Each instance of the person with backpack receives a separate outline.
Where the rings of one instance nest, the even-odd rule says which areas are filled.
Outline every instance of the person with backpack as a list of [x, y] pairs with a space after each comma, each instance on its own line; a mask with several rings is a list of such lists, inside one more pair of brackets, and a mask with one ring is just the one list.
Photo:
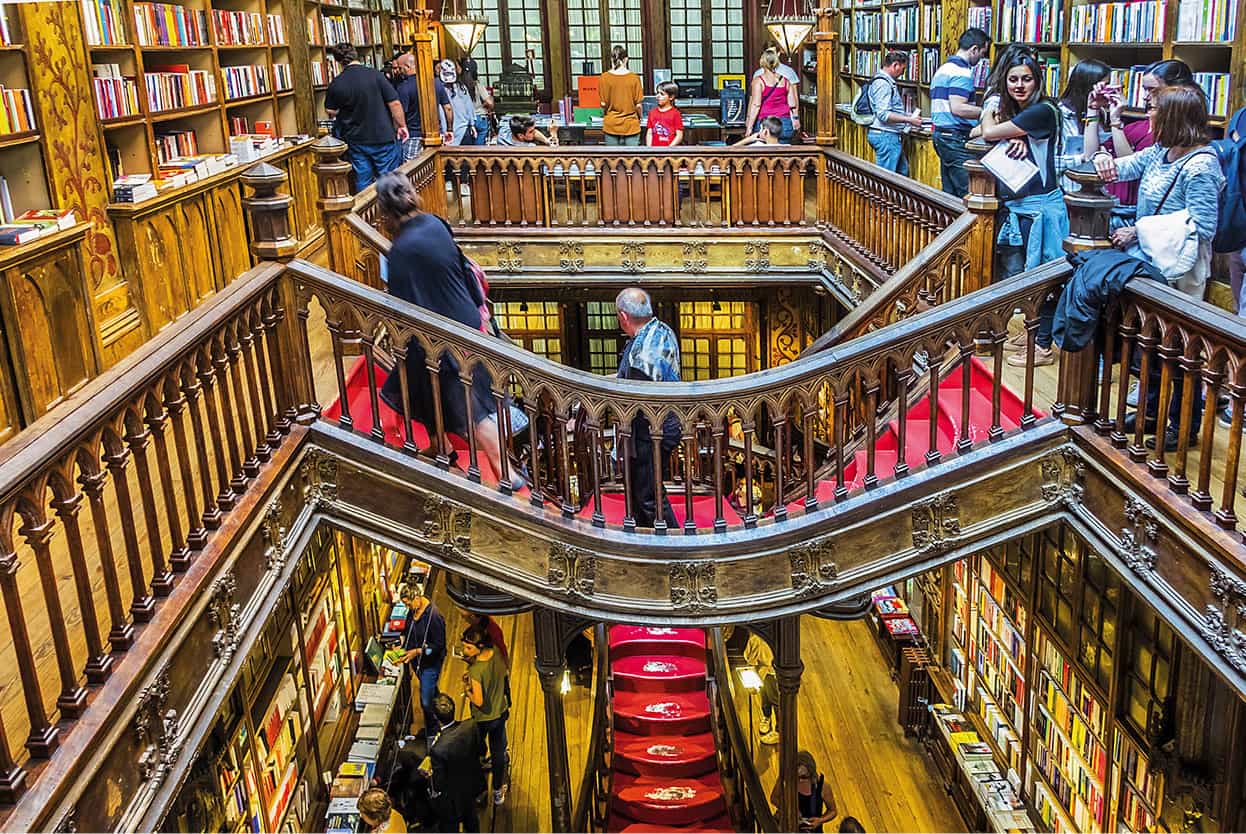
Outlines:
[[962, 199], [968, 192], [969, 178], [965, 163], [974, 157], [965, 147], [970, 132], [981, 115], [981, 108], [974, 103], [975, 93], [973, 78], [974, 67], [988, 54], [991, 40], [986, 32], [977, 28], [969, 28], [959, 37], [957, 53], [937, 69], [931, 80], [932, 145], [940, 159], [941, 186], [944, 192]]
[[[996, 68], [997, 111], [985, 110], [981, 131], [983, 139], [989, 142], [1010, 141], [1009, 155], [1017, 159], [1026, 159], [1037, 169], [1029, 181], [1012, 192], [1000, 183], [1001, 196], [1007, 211], [1007, 218], [1000, 231], [999, 244], [1020, 247], [1023, 256], [1022, 271], [1064, 257], [1062, 242], [1069, 233], [1069, 222], [1057, 171], [1057, 158], [1062, 152], [1062, 118], [1058, 105], [1042, 93], [1042, 74], [1033, 53], [1023, 50], [1013, 52], [1005, 65]], [[1053, 296], [1044, 301], [1039, 310], [1040, 320], [1032, 360], [1026, 353], [1026, 344], [1018, 346], [1021, 352], [1008, 358], [1009, 365], [1024, 367], [1031, 361], [1037, 366], [1053, 364], [1056, 360], [1052, 344], [1052, 325], [1057, 299]]]
[[904, 51], [893, 51], [886, 54], [878, 71], [862, 91], [854, 108], [854, 119], [866, 115], [862, 111], [868, 106], [867, 112], [870, 116], [867, 140], [875, 152], [877, 166], [907, 176], [910, 171], [902, 149], [902, 136], [915, 126], [921, 126], [922, 120], [919, 113], [907, 114], [896, 82], [907, 70], [910, 56]]
[[[1155, 266], [1171, 286], [1201, 301], [1211, 269], [1212, 247], [1220, 217], [1220, 196], [1226, 182], [1218, 155], [1207, 140], [1208, 113], [1206, 99], [1201, 90], [1185, 86], [1162, 87], [1149, 97], [1148, 115], [1156, 144], [1139, 153], [1117, 159], [1102, 151], [1092, 157], [1097, 171], [1106, 182], [1139, 181], [1136, 223], [1113, 231], [1112, 242], [1118, 248]], [[1179, 442], [1178, 429], [1184, 389], [1179, 368], [1175, 374], [1164, 450], [1175, 451]], [[1153, 432], [1160, 390], [1158, 379], [1160, 362], [1151, 362], [1156, 379], [1147, 387], [1146, 424]], [[1195, 439], [1203, 410], [1202, 385], [1195, 385], [1195, 398], [1190, 426], [1191, 442]], [[1131, 415], [1125, 431], [1133, 432], [1136, 415]]]

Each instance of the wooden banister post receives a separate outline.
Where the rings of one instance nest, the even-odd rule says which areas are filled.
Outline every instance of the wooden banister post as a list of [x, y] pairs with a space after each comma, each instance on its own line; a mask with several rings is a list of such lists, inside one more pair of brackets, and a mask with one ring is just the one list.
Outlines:
[[803, 667], [800, 650], [800, 614], [774, 621], [774, 666], [779, 696], [777, 719], [780, 738], [778, 781], [782, 788], [776, 814], [780, 831], [797, 831], [800, 818], [797, 794], [797, 753], [800, 745], [797, 720], [798, 696]]
[[820, 7], [817, 11], [817, 25], [815, 34], [817, 75], [816, 82], [816, 144], [828, 146], [835, 144], [835, 107], [837, 91], [837, 70], [835, 57], [838, 51], [837, 44], [839, 34], [837, 24], [839, 9]]
[[[547, 738], [547, 748], [551, 811], [551, 831], [566, 832], [571, 830], [572, 800], [570, 784], [564, 700], [560, 689], [566, 666], [566, 656], [564, 638], [566, 623], [564, 616], [549, 608], [538, 607], [533, 610], [533, 621], [536, 650], [535, 664], [542, 688]], [[498, 755], [496, 751], [490, 750], [490, 755]]]
[[330, 269], [340, 274], [347, 274], [350, 262], [350, 252], [346, 250], [343, 228], [344, 216], [353, 209], [354, 201], [350, 191], [350, 175], [353, 167], [342, 158], [347, 149], [346, 143], [327, 134], [311, 146], [317, 158], [312, 170], [317, 176], [318, 192], [317, 206], [321, 214], [328, 248]]
[[282, 170], [264, 161], [243, 173], [240, 178], [245, 185], [252, 189], [252, 195], [242, 201], [249, 215], [252, 236], [251, 251], [260, 261], [273, 261], [288, 262], [295, 256], [299, 247], [298, 240], [291, 235], [289, 214], [293, 199], [289, 194], [277, 192], [288, 180], [288, 175]]
[[[1063, 243], [1064, 250], [1071, 255], [1083, 252], [1110, 248], [1109, 227], [1111, 212], [1116, 200], [1103, 191], [1103, 181], [1090, 165], [1085, 164], [1067, 172], [1068, 177], [1078, 184], [1079, 190], [1064, 197], [1069, 216], [1070, 232]], [[1095, 381], [1099, 357], [1098, 345], [1092, 343], [1079, 352], [1061, 352], [1058, 394], [1054, 410], [1067, 425], [1078, 425], [1092, 422], [1096, 416]]]
[[436, 100], [434, 85], [434, 73], [432, 43], [433, 35], [428, 23], [435, 13], [427, 7], [427, 0], [415, 0], [413, 9], [415, 28], [413, 39], [417, 81], [420, 106], [422, 110], [423, 145], [428, 148], [442, 145], [442, 135], [440, 130], [439, 107]]
[[994, 271], [995, 241], [995, 218], [1000, 204], [996, 194], [996, 179], [981, 162], [980, 158], [991, 147], [986, 143], [977, 139], [968, 142], [965, 147], [979, 158], [966, 161], [964, 166], [969, 173], [969, 190], [964, 199], [967, 210], [977, 217], [969, 248], [972, 261], [969, 280], [963, 291], [968, 293], [986, 286], [992, 282]]

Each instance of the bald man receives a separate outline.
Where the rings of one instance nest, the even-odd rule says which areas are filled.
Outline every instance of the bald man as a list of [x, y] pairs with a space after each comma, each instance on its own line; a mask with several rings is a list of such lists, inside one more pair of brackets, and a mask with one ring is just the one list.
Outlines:
[[[404, 52], [395, 60], [394, 66], [403, 79], [397, 84], [396, 91], [405, 114], [409, 137], [403, 146], [403, 161], [413, 159], [420, 151], [423, 132], [422, 123], [422, 114], [419, 101], [418, 82], [415, 57], [411, 52]], [[434, 76], [433, 83], [437, 102], [443, 112], [448, 131], [453, 123], [453, 115], [448, 91], [440, 80]]]
[[[620, 328], [629, 339], [623, 350], [617, 376], [621, 379], [644, 380], [654, 382], [676, 382], [680, 380], [680, 358], [678, 341], [672, 329], [654, 316], [650, 297], [644, 290], [635, 287], [622, 290], [616, 298], [616, 310]], [[631, 448], [626, 460], [632, 487], [629, 509], [638, 527], [655, 527], [656, 518], [652, 435], [648, 418], [640, 415], [633, 418]], [[680, 443], [681, 429], [678, 417], [669, 413], [663, 423], [660, 444], [661, 477], [663, 481], [669, 480], [670, 454]], [[662, 516], [666, 528], [674, 528], [678, 524], [668, 497], [664, 489]]]

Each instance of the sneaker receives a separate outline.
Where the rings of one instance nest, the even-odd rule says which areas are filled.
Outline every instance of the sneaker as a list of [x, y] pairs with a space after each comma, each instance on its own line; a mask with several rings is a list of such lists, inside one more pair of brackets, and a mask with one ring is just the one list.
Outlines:
[[772, 732], [772, 723], [770, 717], [762, 716], [759, 721], [758, 728], [758, 732], [760, 736], [765, 736]]
[[1128, 405], [1136, 408], [1138, 403], [1139, 387], [1137, 380], [1131, 381], [1131, 384], [1126, 399], [1127, 406]]
[[1232, 424], [1232, 409], [1230, 405], [1225, 405], [1218, 410], [1218, 421], [1220, 425], [1226, 428], [1231, 428]]
[[1024, 349], [1027, 342], [1027, 334], [1026, 330], [1022, 329], [1005, 341], [1005, 348], [1013, 350]]
[[772, 730], [768, 733], [760, 736], [760, 743], [768, 745], [777, 745], [780, 741], [779, 733], [775, 730]]
[[501, 787], [493, 791], [493, 803], [495, 806], [499, 806], [505, 803], [509, 785], [504, 783]]
[[[1033, 365], [1036, 367], [1050, 365], [1056, 363], [1056, 354], [1054, 349], [1050, 348], [1045, 349], [1036, 345], [1034, 349], [1034, 354]], [[1028, 351], [1023, 350], [1010, 356], [1006, 360], [1008, 365], [1015, 367], [1026, 367], [1029, 357]]]

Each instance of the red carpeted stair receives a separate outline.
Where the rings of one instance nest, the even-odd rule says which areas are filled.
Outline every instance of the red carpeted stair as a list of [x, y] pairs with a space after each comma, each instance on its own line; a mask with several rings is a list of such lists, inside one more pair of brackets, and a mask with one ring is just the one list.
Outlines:
[[658, 627], [614, 626], [609, 635], [613, 696], [614, 747], [611, 803], [607, 830], [624, 832], [689, 831], [732, 831], [717, 767], [712, 725], [712, 708], [706, 692], [706, 645], [704, 631]]

